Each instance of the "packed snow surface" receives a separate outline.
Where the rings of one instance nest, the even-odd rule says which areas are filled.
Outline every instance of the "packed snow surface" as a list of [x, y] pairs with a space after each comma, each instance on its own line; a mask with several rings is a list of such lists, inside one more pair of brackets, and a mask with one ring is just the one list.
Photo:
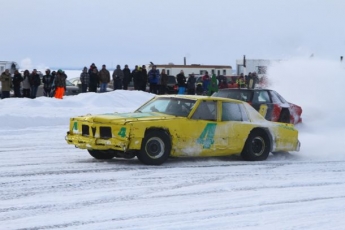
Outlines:
[[[90, 93], [66, 97], [62, 100], [41, 97], [35, 99], [15, 98], [0, 100], [0, 201], [0, 229], [182, 229], [345, 229], [345, 152], [344, 148], [345, 126], [343, 119], [345, 107], [340, 98], [344, 98], [345, 68], [341, 63], [315, 59], [286, 61], [271, 67], [269, 72], [270, 88], [276, 90], [289, 101], [299, 105], [303, 108], [303, 123], [296, 126], [299, 131], [299, 138], [302, 144], [300, 153], [295, 152], [285, 155], [272, 155], [264, 162], [247, 162], [238, 157], [170, 159], [161, 166], [147, 166], [142, 164], [135, 158], [130, 160], [116, 159], [101, 161], [95, 160], [85, 151], [66, 144], [65, 137], [68, 127], [70, 117], [87, 114], [119, 112], [131, 112], [155, 95], [143, 92], [121, 90], [100, 94]], [[81, 71], [68, 71], [69, 79]]]

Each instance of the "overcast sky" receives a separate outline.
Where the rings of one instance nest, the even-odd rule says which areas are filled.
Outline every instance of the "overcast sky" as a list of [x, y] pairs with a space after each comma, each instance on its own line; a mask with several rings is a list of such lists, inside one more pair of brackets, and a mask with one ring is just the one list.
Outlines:
[[0, 60], [15, 61], [20, 64], [35, 67], [81, 68], [94, 62], [98, 66], [105, 64], [110, 68], [120, 65], [129, 64], [130, 68], [137, 64], [147, 64], [151, 61], [157, 64], [183, 64], [183, 57], [187, 58], [187, 64], [207, 64], [230, 65], [235, 68], [236, 59], [241, 59], [245, 54], [248, 59], [283, 59], [296, 56], [308, 56], [312, 55], [329, 59], [338, 59], [341, 55], [345, 56], [345, 2], [341, 0], [329, 0], [325, 1], [309, 0], [159, 0], [0, 0], [1, 10]]

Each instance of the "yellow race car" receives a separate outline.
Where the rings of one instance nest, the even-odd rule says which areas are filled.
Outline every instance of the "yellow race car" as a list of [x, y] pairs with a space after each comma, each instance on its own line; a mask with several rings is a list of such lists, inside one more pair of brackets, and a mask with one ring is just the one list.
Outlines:
[[266, 160], [270, 152], [299, 151], [300, 145], [298, 138], [298, 133], [293, 124], [280, 123], [267, 121], [253, 108], [245, 102], [233, 99], [192, 95], [166, 95], [162, 96], [156, 96], [143, 105], [133, 113], [116, 113], [97, 115], [89, 115], [70, 118], [70, 126], [66, 138], [67, 143], [82, 149], [87, 149], [91, 156], [97, 159], [111, 159], [115, 157], [128, 158], [137, 157], [142, 163], [150, 165], [159, 165], [163, 163], [170, 157], [187, 157], [226, 156], [236, 154], [241, 155], [244, 160], [255, 161]]

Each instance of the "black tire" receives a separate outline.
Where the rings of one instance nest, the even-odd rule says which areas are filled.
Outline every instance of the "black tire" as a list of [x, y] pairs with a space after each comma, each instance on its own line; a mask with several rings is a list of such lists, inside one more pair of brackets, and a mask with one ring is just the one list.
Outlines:
[[110, 150], [88, 150], [89, 154], [96, 159], [104, 160], [105, 159], [111, 159], [115, 157], [115, 152]]
[[272, 154], [276, 157], [288, 157], [292, 155], [287, 151], [280, 151], [278, 152], [272, 152]]
[[169, 135], [164, 131], [160, 130], [153, 130], [147, 132], [142, 142], [141, 148], [142, 149], [138, 152], [137, 157], [141, 163], [148, 165], [160, 165], [165, 162], [168, 158], [170, 154], [171, 150], [171, 143]]
[[290, 112], [288, 110], [284, 109], [281, 111], [281, 112], [278, 122], [286, 123], [290, 123]]
[[270, 141], [268, 136], [266, 132], [262, 130], [253, 130], [249, 135], [247, 139], [243, 150], [241, 154], [241, 155], [244, 160], [251, 161], [259, 161], [266, 160], [269, 154], [270, 150]]

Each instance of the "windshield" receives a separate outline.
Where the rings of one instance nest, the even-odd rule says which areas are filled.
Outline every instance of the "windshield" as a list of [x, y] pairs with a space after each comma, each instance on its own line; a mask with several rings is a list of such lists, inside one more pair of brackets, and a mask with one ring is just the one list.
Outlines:
[[192, 109], [194, 105], [196, 102], [196, 100], [187, 99], [181, 98], [167, 98], [163, 97], [165, 98], [157, 98], [153, 100], [139, 108], [136, 112], [157, 112], [171, 115], [178, 116], [187, 117]]

